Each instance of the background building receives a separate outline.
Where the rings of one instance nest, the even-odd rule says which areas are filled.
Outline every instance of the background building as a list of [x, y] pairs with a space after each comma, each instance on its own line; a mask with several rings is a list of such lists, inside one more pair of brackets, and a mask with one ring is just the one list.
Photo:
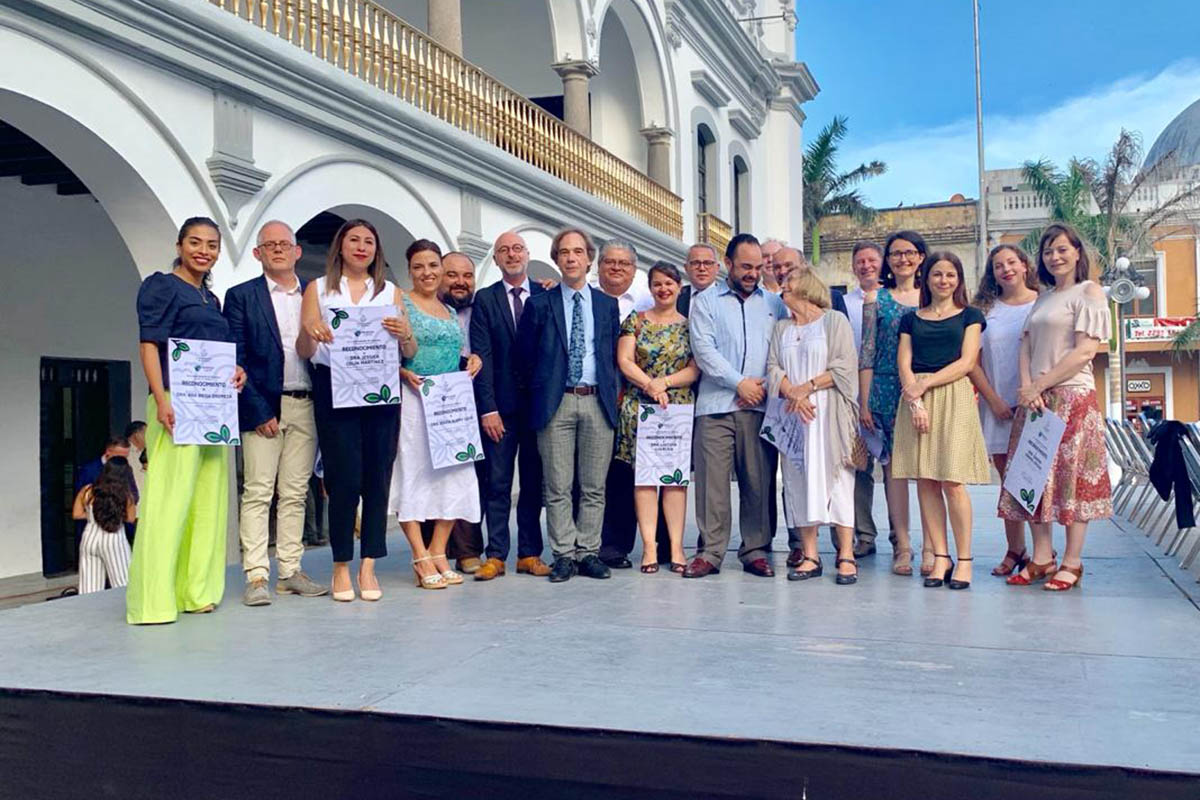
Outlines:
[[497, 279], [489, 248], [499, 232], [518, 229], [532, 246], [535, 274], [553, 274], [548, 252], [552, 232], [569, 221], [602, 238], [619, 236], [636, 244], [645, 267], [657, 258], [681, 262], [687, 242], [703, 237], [722, 245], [734, 228], [801, 241], [802, 106], [819, 88], [794, 51], [796, 17], [791, 0], [446, 0], [322, 1], [174, 0], [34, 0], [0, 5], [0, 203], [11, 287], [0, 299], [6, 332], [2, 347], [3, 433], [11, 454], [0, 474], [0, 576], [69, 570], [75, 561], [69, 514], [74, 466], [97, 455], [106, 434], [143, 415], [145, 387], [136, 359], [135, 297], [141, 278], [170, 264], [178, 224], [189, 215], [211, 215], [224, 230], [223, 253], [214, 275], [217, 293], [260, 272], [250, 252], [260, 223], [275, 217], [293, 224], [307, 253], [301, 271], [316, 275], [337, 225], [355, 215], [376, 223], [398, 281], [408, 283], [401, 253], [418, 236], [473, 256], [482, 286]]
[[[1177, 352], [1172, 343], [1176, 334], [1197, 315], [1200, 297], [1200, 204], [1192, 200], [1180, 203], [1180, 212], [1172, 219], [1152, 230], [1152, 251], [1132, 258], [1133, 266], [1150, 296], [1126, 304], [1121, 308], [1126, 352], [1124, 375], [1119, 377], [1126, 391], [1125, 409], [1120, 409], [1119, 386], [1112, 385], [1109, 364], [1116, 351], [1114, 338], [1109, 350], [1098, 354], [1094, 365], [1099, 403], [1110, 416], [1132, 416], [1146, 404], [1162, 411], [1167, 418], [1194, 421], [1200, 418], [1200, 377], [1196, 350]], [[1171, 169], [1154, 182], [1139, 187], [1127, 210], [1134, 215], [1144, 213], [1190, 189], [1200, 180], [1200, 99], [1179, 114], [1159, 135], [1144, 159], [1144, 167], [1152, 167], [1171, 154]], [[1020, 168], [987, 171], [986, 176], [989, 239], [992, 245], [1002, 242], [1019, 243], [1029, 232], [1043, 227], [1049, 220], [1049, 210], [1025, 182]], [[1100, 212], [1093, 199], [1091, 213]]]

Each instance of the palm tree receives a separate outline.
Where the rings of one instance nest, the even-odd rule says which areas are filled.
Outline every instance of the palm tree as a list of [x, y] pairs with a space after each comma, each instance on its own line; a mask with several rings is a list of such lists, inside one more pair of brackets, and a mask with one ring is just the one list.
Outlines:
[[806, 149], [803, 162], [803, 207], [804, 221], [811, 233], [811, 245], [809, 257], [814, 265], [820, 262], [821, 221], [830, 215], [845, 214], [863, 224], [871, 223], [876, 211], [869, 206], [856, 186], [867, 179], [886, 172], [886, 164], [878, 160], [862, 164], [849, 172], [840, 173], [836, 162], [839, 145], [848, 133], [847, 118], [838, 116], [824, 127]]

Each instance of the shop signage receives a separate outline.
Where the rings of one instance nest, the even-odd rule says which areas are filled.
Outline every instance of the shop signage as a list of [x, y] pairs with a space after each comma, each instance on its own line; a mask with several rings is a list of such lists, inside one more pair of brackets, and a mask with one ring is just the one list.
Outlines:
[[1135, 342], [1170, 342], [1190, 323], [1196, 318], [1192, 317], [1166, 318], [1136, 317], [1125, 319], [1125, 333], [1126, 341]]
[[1144, 379], [1136, 379], [1127, 381], [1126, 391], [1130, 393], [1145, 393], [1151, 391], [1151, 381]]

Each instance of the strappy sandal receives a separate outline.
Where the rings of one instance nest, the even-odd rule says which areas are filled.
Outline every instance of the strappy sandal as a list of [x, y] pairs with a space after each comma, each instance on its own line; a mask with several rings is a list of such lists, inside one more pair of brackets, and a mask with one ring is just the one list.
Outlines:
[[1076, 580], [1072, 582], [1065, 581], [1054, 578], [1047, 580], [1043, 587], [1044, 591], [1061, 592], [1068, 591], [1076, 587], [1081, 583], [1084, 569], [1082, 564], [1077, 567], [1068, 566], [1064, 564], [1059, 568], [1058, 572], [1065, 572], [1075, 576]]
[[1030, 560], [1027, 550], [1023, 549], [1020, 553], [1010, 550], [1007, 551], [1003, 558], [1001, 563], [991, 570], [991, 575], [999, 577], [1006, 577], [1020, 571]]
[[650, 564], [644, 564], [640, 566], [641, 573], [646, 574], [656, 574], [659, 570], [659, 565], [656, 563], [652, 563]]
[[423, 576], [416, 570], [416, 565], [425, 561], [433, 561], [432, 556], [426, 556], [412, 561], [416, 582], [418, 588], [433, 590], [447, 588], [447, 583], [442, 574], [436, 573], [432, 575]]
[[1041, 564], [1030, 561], [1024, 568], [1028, 574], [1028, 579], [1019, 573], [1009, 576], [1006, 580], [1006, 585], [1019, 586], [1027, 586], [1041, 579], [1053, 576], [1057, 569], [1056, 559], [1052, 558], [1050, 562]]
[[893, 552], [893, 560], [892, 571], [895, 575], [908, 577], [913, 575], [913, 569], [911, 563], [913, 556], [911, 549], [906, 549]]
[[[805, 556], [787, 575], [788, 581], [800, 581], [809, 579], [819, 577], [823, 574], [823, 566], [819, 557], [815, 559]], [[807, 561], [816, 565], [815, 569], [805, 571], [800, 569]]]
[[671, 562], [670, 567], [670, 571], [673, 573], [682, 574], [685, 570], [687, 565], [683, 563], [675, 562]]
[[857, 563], [854, 558], [837, 558], [835, 564], [835, 568], [839, 566], [843, 563], [846, 563], [855, 565], [855, 573], [847, 575], [838, 572], [835, 580], [837, 585], [850, 585], [856, 583], [858, 576]]
[[934, 554], [934, 561], [927, 566], [926, 565], [924, 559], [926, 552], [924, 548], [922, 550], [922, 557], [919, 572], [921, 576], [926, 577], [932, 575], [934, 567], [936, 563], [937, 554]]

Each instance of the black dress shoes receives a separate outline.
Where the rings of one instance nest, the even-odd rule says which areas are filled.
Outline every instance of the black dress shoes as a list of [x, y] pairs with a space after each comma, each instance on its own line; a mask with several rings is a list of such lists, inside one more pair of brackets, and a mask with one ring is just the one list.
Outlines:
[[611, 569], [595, 555], [587, 555], [577, 563], [577, 571], [579, 575], [597, 579], [607, 579], [611, 577]]
[[775, 575], [773, 568], [766, 558], [760, 558], [744, 564], [743, 567], [744, 571], [759, 577], [769, 578], [773, 578]]
[[575, 576], [578, 572], [576, 563], [573, 558], [563, 557], [555, 558], [549, 577], [549, 582], [564, 582]]
[[[632, 563], [629, 558], [622, 556], [603, 558], [591, 557], [601, 561], [603, 565], [613, 569], [632, 569]], [[608, 577], [606, 574], [604, 577]]]

